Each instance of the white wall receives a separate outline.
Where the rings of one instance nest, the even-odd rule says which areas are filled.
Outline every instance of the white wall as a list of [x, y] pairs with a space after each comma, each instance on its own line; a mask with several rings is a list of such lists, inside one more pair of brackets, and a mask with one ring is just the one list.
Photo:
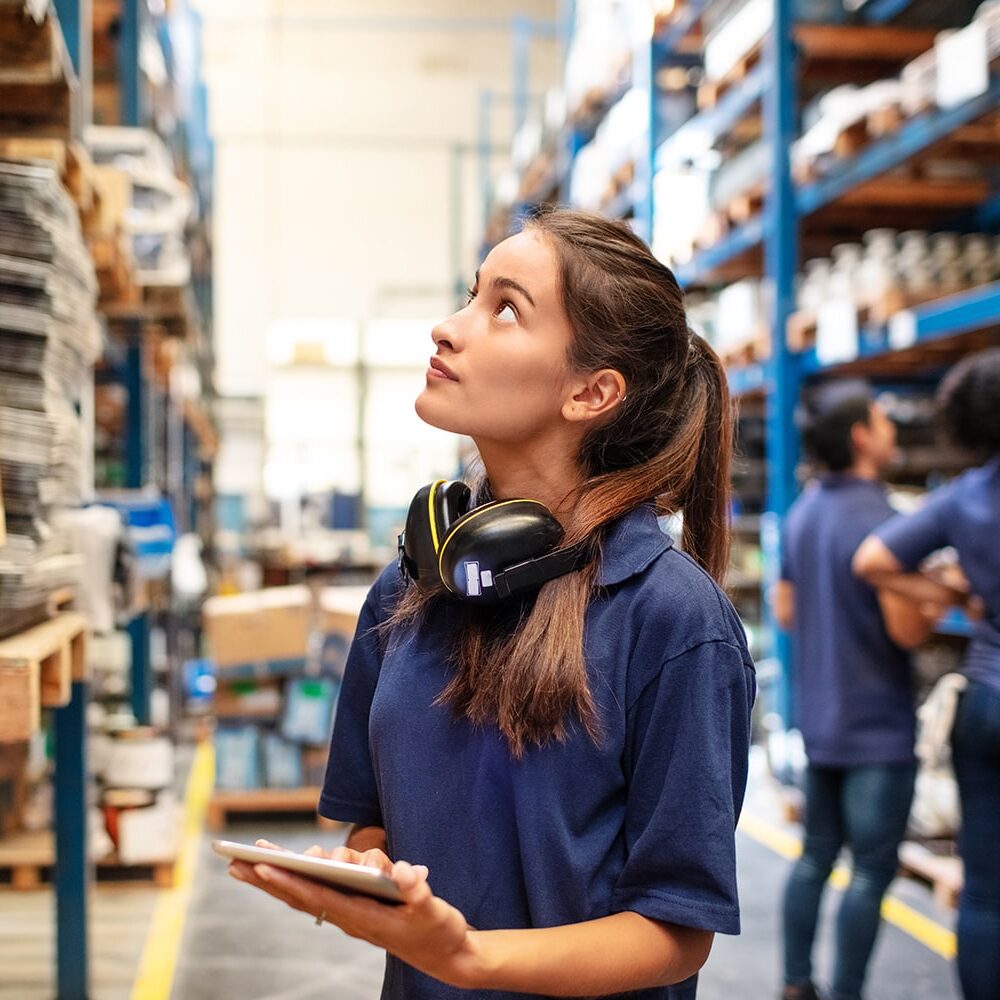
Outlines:
[[[505, 169], [512, 132], [513, 65], [511, 19], [518, 14], [554, 25], [558, 0], [259, 0], [199, 0], [205, 19], [205, 73], [210, 89], [211, 128], [216, 146], [214, 261], [217, 387], [224, 396], [264, 396], [270, 384], [269, 424], [279, 395], [295, 396], [285, 383], [277, 391], [268, 369], [264, 340], [276, 320], [341, 318], [375, 330], [381, 317], [427, 318], [415, 362], [370, 375], [363, 454], [330, 440], [329, 460], [364, 476], [373, 505], [403, 504], [426, 477], [454, 472], [456, 442], [421, 426], [411, 402], [421, 385], [433, 321], [451, 311], [455, 280], [470, 281], [477, 264], [482, 218], [478, 119], [481, 91], [494, 92], [491, 132], [494, 172]], [[221, 450], [226, 482], [263, 485], [264, 449], [262, 441], [256, 468], [247, 468], [255, 453], [244, 426], [230, 432], [223, 418]], [[530, 44], [529, 90], [540, 96], [560, 78], [561, 56], [553, 33]], [[376, 365], [395, 351], [384, 340], [367, 352]], [[272, 447], [266, 451], [271, 481], [279, 474]]]
[[[481, 219], [476, 156], [478, 95], [483, 87], [508, 96], [512, 88], [511, 33], [491, 28], [519, 12], [550, 22], [556, 15], [556, 0], [489, 0], [472, 5], [458, 0], [416, 0], [409, 2], [248, 3], [243, 0], [205, 0], [207, 76], [211, 93], [211, 125], [216, 144], [216, 326], [219, 390], [225, 394], [259, 394], [265, 381], [263, 336], [272, 319], [328, 315], [365, 319], [401, 309], [388, 301], [405, 288], [420, 299], [421, 315], [438, 315], [450, 307], [454, 273], [451, 237], [455, 204], [460, 205], [462, 272], [474, 271]], [[541, 93], [557, 79], [558, 50], [552, 38], [531, 44], [531, 90]], [[496, 101], [493, 137], [498, 148], [510, 143], [510, 103]], [[417, 30], [420, 18], [491, 23], [480, 30]], [[459, 192], [452, 183], [454, 147], [462, 144]]]

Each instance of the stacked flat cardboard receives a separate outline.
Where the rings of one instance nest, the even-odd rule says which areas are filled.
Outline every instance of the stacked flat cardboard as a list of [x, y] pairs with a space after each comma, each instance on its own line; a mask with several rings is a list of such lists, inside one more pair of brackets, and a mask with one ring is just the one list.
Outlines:
[[79, 563], [69, 550], [68, 539], [51, 525], [54, 509], [80, 503], [83, 430], [76, 406], [80, 390], [101, 346], [95, 310], [97, 281], [82, 236], [77, 211], [53, 164], [0, 159], [0, 467], [7, 536], [0, 550], [0, 637], [43, 620], [51, 592], [73, 584]]

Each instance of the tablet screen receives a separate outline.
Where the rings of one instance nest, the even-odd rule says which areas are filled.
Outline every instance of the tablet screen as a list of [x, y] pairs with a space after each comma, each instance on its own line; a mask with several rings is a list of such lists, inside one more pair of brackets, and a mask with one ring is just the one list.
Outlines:
[[402, 902], [401, 894], [395, 882], [376, 868], [319, 858], [297, 853], [265, 848], [223, 840], [216, 840], [211, 844], [214, 851], [224, 857], [256, 864], [263, 863], [286, 869], [327, 884], [341, 891], [370, 896], [382, 902], [395, 903]]

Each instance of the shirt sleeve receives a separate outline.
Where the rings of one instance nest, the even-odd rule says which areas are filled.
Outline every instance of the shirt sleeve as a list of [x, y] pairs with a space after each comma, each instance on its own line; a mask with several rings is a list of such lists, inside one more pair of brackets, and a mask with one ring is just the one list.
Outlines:
[[952, 490], [949, 485], [932, 493], [918, 511], [907, 515], [895, 515], [877, 528], [874, 533], [896, 557], [907, 571], [914, 571], [925, 557], [949, 544], [948, 524]]
[[318, 809], [320, 814], [330, 819], [363, 825], [382, 826], [383, 822], [376, 780], [370, 752], [368, 731], [371, 705], [378, 679], [382, 659], [378, 632], [380, 580], [369, 593], [362, 609], [347, 659], [336, 712], [324, 783]]
[[626, 760], [629, 776], [625, 829], [627, 859], [615, 890], [615, 910], [633, 911], [655, 920], [735, 935], [740, 929], [736, 874], [735, 829], [745, 792], [750, 736], [750, 714], [755, 692], [754, 672], [738, 645], [719, 640], [705, 642], [664, 663], [658, 675], [648, 682], [629, 711]]

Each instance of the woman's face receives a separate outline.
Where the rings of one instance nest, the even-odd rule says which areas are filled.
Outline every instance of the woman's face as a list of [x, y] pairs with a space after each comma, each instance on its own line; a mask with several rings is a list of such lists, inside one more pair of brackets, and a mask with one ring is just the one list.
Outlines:
[[560, 411], [570, 389], [567, 355], [572, 331], [560, 299], [558, 262], [552, 246], [539, 233], [528, 230], [507, 239], [492, 250], [481, 267], [467, 305], [437, 325], [431, 333], [436, 349], [426, 375], [426, 386], [416, 400], [415, 409], [422, 420], [444, 430], [471, 436], [479, 443], [527, 443], [566, 423]]

